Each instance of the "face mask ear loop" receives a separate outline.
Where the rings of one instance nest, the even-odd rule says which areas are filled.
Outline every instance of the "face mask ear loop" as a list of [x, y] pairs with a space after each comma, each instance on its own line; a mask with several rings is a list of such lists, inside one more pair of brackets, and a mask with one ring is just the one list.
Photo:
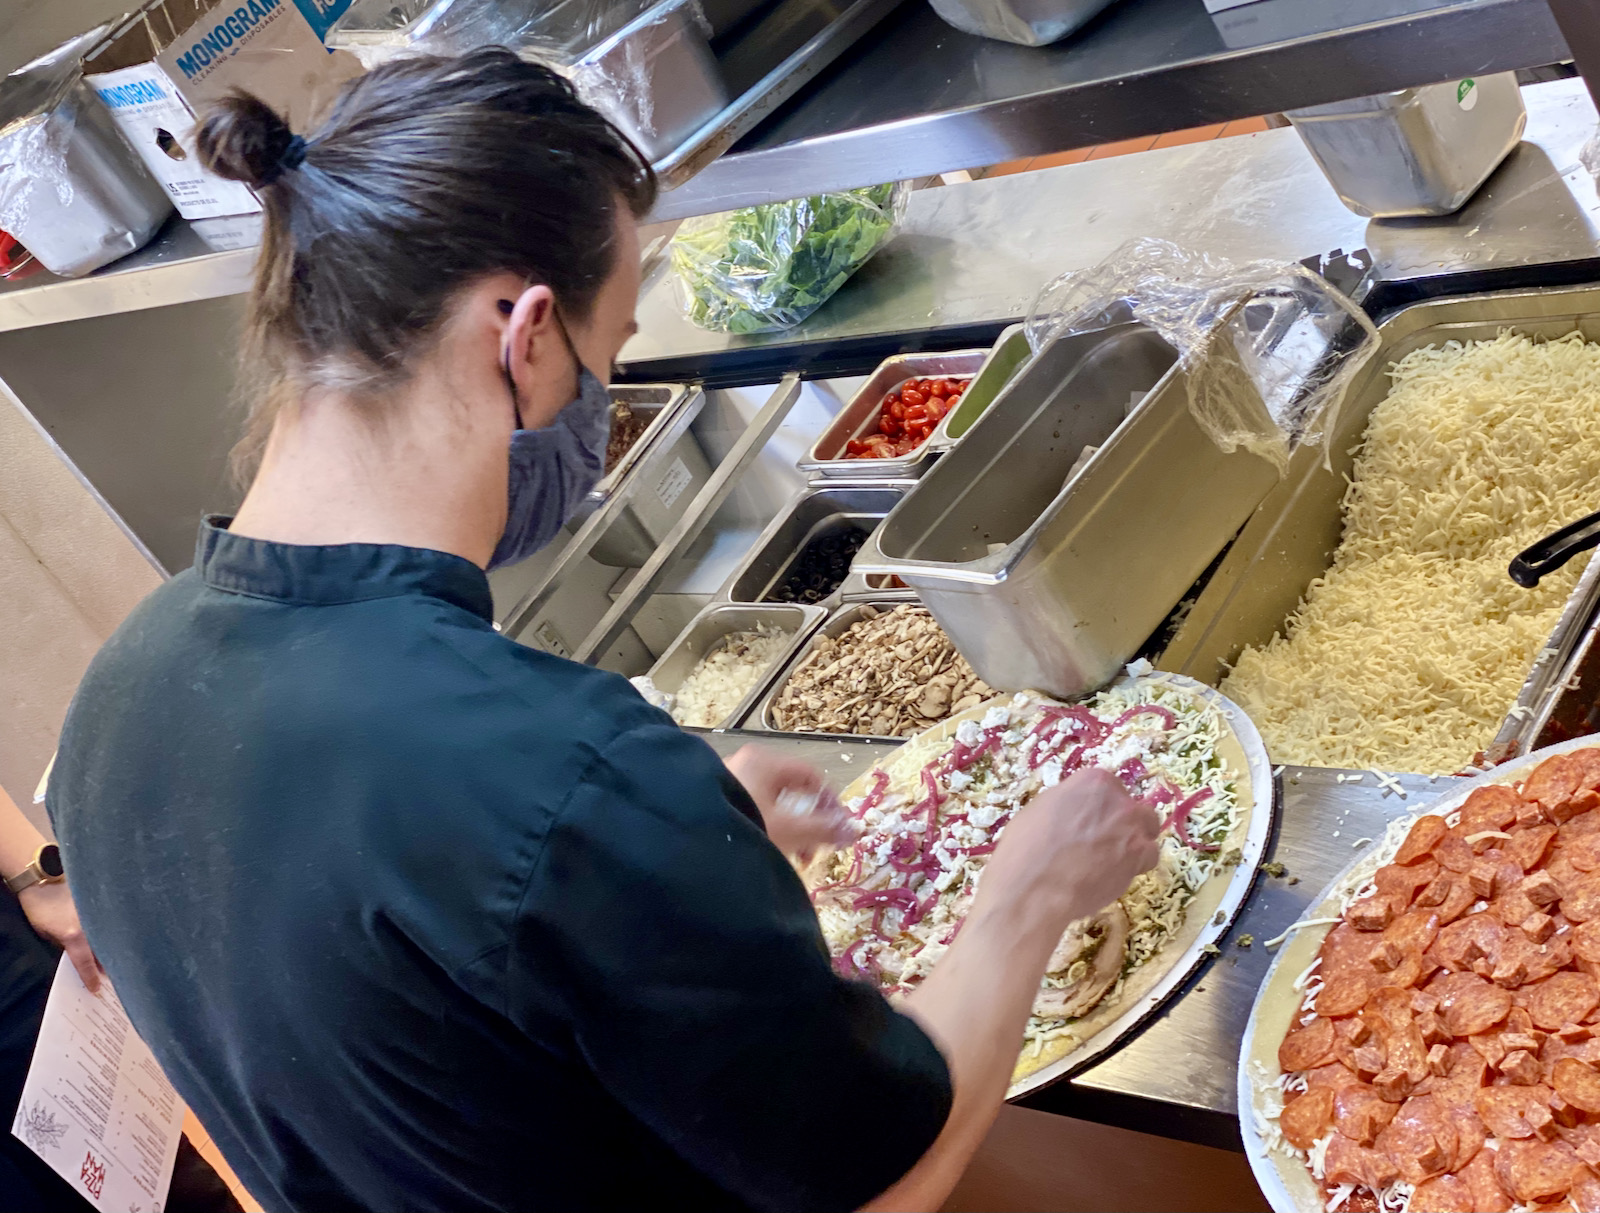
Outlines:
[[[511, 369], [511, 348], [508, 340], [503, 362], [502, 369], [512, 401], [515, 429], [520, 431], [525, 428], [521, 414], [519, 397]], [[514, 309], [514, 303], [510, 300], [500, 299], [497, 305], [503, 315], [510, 316]]]

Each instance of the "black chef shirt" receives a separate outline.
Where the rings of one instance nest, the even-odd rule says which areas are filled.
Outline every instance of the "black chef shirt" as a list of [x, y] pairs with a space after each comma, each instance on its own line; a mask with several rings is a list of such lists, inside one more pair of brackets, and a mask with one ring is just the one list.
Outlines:
[[952, 1098], [945, 1063], [926, 1035], [872, 990], [834, 975], [802, 883], [765, 836], [750, 799], [704, 742], [681, 731], [619, 677], [522, 647], [492, 631], [488, 581], [473, 563], [435, 551], [380, 545], [294, 546], [243, 538], [207, 523], [194, 566], [145, 599], [96, 658], [73, 703], [47, 799], [85, 927], [135, 1025], [249, 1190], [271, 1211], [658, 1208], [850, 1209], [902, 1177], [941, 1131]]

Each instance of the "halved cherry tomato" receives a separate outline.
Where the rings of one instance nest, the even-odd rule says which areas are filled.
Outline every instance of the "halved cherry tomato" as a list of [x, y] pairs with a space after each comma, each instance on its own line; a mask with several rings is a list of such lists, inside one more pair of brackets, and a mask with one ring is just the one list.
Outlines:
[[906, 389], [901, 393], [903, 404], [908, 407], [925, 404], [928, 397], [921, 391], [914, 389]]
[[948, 410], [948, 404], [944, 398], [935, 396], [928, 401], [926, 408], [926, 414], [929, 419], [935, 422], [941, 420]]

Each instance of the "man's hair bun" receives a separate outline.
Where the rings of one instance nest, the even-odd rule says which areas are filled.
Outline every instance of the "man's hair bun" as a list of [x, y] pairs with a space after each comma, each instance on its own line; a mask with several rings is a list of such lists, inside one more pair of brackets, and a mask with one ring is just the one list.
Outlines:
[[287, 122], [260, 99], [244, 92], [235, 92], [214, 102], [203, 119], [197, 138], [197, 147], [202, 164], [221, 177], [241, 182], [254, 189], [261, 189], [276, 182], [285, 170], [284, 157], [294, 139]]

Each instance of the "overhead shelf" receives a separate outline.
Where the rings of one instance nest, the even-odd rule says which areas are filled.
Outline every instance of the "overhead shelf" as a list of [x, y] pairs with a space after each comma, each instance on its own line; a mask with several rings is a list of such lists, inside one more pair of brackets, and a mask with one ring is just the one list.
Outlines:
[[[944, 24], [923, 0], [907, 0], [729, 153], [660, 200], [657, 218], [674, 218], [811, 193], [924, 176], [1460, 77], [1544, 65], [1568, 56], [1545, 0], [1339, 0], [1261, 0], [1212, 17], [1199, 0], [1120, 0], [1082, 31], [1052, 47], [1026, 48], [963, 34]], [[247, 288], [254, 259], [254, 220], [173, 221], [151, 246], [86, 279], [64, 281], [45, 274], [23, 282], [0, 282], [0, 332], [239, 293]]]
[[1569, 56], [1545, 0], [1473, 0], [1467, 4], [1417, 0], [1263, 0], [1212, 16], [1199, 0], [1120, 0], [1081, 32], [1051, 47], [1028, 48], [963, 34], [943, 23], [923, 0], [908, 0], [730, 152], [660, 201], [658, 217], [673, 218], [812, 193], [931, 175], [1473, 75], [1551, 64]]

